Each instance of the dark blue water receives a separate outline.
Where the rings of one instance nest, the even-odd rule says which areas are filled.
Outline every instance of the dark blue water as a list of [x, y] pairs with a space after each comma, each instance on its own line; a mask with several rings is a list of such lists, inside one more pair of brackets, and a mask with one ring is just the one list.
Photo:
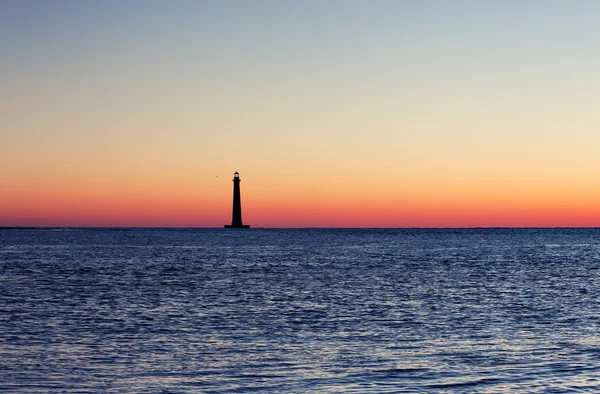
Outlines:
[[213, 229], [168, 230], [154, 229], [108, 230], [75, 229], [71, 230], [0, 230], [0, 391], [26, 393], [76, 392], [80, 393], [293, 392], [600, 392], [600, 230], [504, 230], [235, 230]]

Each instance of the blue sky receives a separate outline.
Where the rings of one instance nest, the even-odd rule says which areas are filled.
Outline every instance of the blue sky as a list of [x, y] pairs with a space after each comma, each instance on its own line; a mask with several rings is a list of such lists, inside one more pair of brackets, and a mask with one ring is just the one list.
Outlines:
[[600, 162], [595, 148], [600, 145], [598, 101], [600, 97], [600, 31], [597, 27], [600, 3], [592, 1], [439, 1], [5, 1], [0, 4], [0, 43], [2, 50], [0, 104], [5, 112], [0, 120], [6, 164], [2, 183], [15, 191], [14, 202], [26, 191], [16, 174], [28, 173], [28, 187], [55, 187], [57, 175], [48, 170], [55, 163], [71, 164], [72, 178], [64, 183], [84, 184], [87, 189], [106, 188], [111, 179], [129, 186], [137, 178], [157, 189], [174, 177], [181, 180], [175, 187], [181, 197], [195, 173], [215, 173], [232, 168], [257, 174], [256, 186], [268, 191], [271, 178], [292, 173], [296, 183], [334, 189], [331, 179], [342, 170], [364, 188], [384, 193], [387, 173], [402, 169], [391, 195], [404, 198], [444, 194], [448, 190], [481, 194], [479, 204], [489, 204], [489, 195], [508, 193], [523, 204], [536, 188], [562, 197], [560, 204], [600, 197], [600, 189], [594, 187]]

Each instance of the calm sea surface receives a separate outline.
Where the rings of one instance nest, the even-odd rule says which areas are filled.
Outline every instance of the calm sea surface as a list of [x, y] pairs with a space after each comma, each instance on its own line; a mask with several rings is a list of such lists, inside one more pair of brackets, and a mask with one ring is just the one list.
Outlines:
[[62, 230], [0, 230], [0, 392], [39, 393], [76, 392], [80, 393], [375, 392], [600, 392], [600, 229], [348, 230], [302, 229], [298, 230], [152, 229], [66, 229]]

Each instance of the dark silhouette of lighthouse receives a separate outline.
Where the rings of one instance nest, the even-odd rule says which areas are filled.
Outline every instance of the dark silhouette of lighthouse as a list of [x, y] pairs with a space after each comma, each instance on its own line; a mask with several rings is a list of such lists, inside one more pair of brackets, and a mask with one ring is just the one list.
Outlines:
[[231, 225], [225, 225], [224, 228], [249, 228], [251, 225], [243, 225], [242, 222], [241, 204], [240, 185], [239, 173], [237, 171], [234, 173], [234, 177], [233, 182], [234, 182], [233, 195], [233, 202], [232, 221]]

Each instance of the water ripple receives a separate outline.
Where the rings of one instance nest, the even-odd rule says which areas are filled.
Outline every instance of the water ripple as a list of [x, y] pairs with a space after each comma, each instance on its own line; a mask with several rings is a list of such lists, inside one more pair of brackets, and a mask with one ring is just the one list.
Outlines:
[[0, 391], [26, 393], [79, 392], [83, 393], [260, 392], [377, 392], [591, 392], [600, 391], [600, 229], [513, 230], [260, 230], [243, 231], [209, 230], [116, 229], [98, 230], [74, 229], [69, 231], [0, 231]]

